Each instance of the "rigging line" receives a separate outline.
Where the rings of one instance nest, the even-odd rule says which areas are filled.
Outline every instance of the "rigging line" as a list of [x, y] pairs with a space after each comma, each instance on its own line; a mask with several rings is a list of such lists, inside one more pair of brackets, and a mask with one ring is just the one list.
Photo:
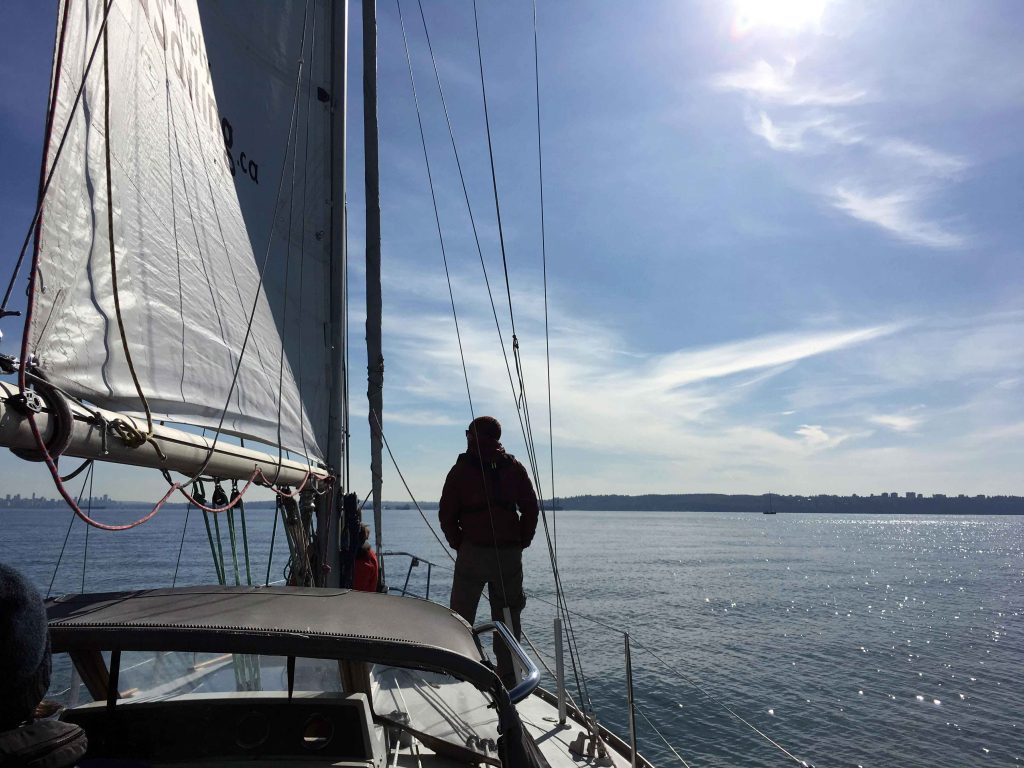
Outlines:
[[[482, 48], [476, 0], [473, 4], [475, 32], [477, 47], [480, 78], [493, 191], [508, 304], [512, 335], [513, 351], [520, 388], [520, 394], [517, 400], [517, 408], [525, 412], [519, 417], [527, 445], [528, 457], [532, 463], [537, 485], [543, 498], [543, 492], [539, 480], [533, 437], [528, 408], [526, 404], [525, 385], [515, 326], [506, 251], [501, 217], [491, 130], [490, 131], [489, 113], [482, 57]], [[515, 398], [515, 388], [513, 384], [513, 395]]]
[[[635, 635], [630, 635], [632, 644], [648, 653], [654, 658], [672, 674], [678, 677], [728, 712], [734, 717], [752, 729], [798, 763], [802, 763], [802, 761], [769, 737], [750, 724], [733, 710], [721, 699], [713, 694], [691, 677], [673, 667], [656, 653], [650, 646], [643, 642], [635, 640]], [[570, 611], [573, 615], [610, 630], [618, 634], [625, 634], [624, 630], [592, 616], [575, 611]], [[555, 605], [547, 600], [535, 594], [529, 594], [531, 598], [550, 605]]]
[[544, 305], [545, 348], [546, 360], [549, 439], [549, 454], [551, 474], [552, 534], [555, 555], [557, 559], [557, 497], [555, 491], [555, 474], [554, 465], [552, 401], [549, 320], [549, 311], [547, 269], [543, 166], [543, 159], [541, 135], [541, 120], [539, 76], [539, 54], [537, 12], [537, 1], [533, 0], [533, 25], [537, 130], [539, 197]]
[[[420, 106], [416, 89], [410, 51], [402, 13], [400, 0], [396, 0], [403, 36], [403, 40], [417, 115], [417, 119], [427, 172], [435, 218], [455, 325], [471, 418], [471, 423], [475, 422], [475, 417], [468, 375], [468, 370], [462, 344], [444, 241], [425, 137]], [[483, 459], [478, 450], [478, 458], [480, 463], [481, 477], [484, 489], [495, 552], [495, 561], [498, 565], [499, 579], [503, 601], [507, 605], [509, 601], [499, 558], [490, 496], [487, 490], [486, 475]], [[382, 426], [374, 413], [378, 432], [383, 436]], [[479, 446], [478, 436], [474, 434], [474, 438]], [[422, 15], [422, 3], [420, 9]]]
[[[405, 489], [420, 515], [435, 538], [438, 542], [449, 559], [455, 562], [455, 558], [450, 553], [445, 543], [435, 531], [419, 504], [408, 485], [391, 449], [386, 437], [381, 429], [378, 420], [377, 427], [383, 443]], [[376, 421], [376, 414], [372, 412]]]
[[[467, 368], [458, 320], [452, 285], [433, 182], [419, 102], [404, 19], [401, 9], [401, 0], [396, 0], [410, 80], [426, 167], [427, 174], [443, 262], [455, 327], [469, 406], [472, 415], [473, 407]], [[383, 438], [383, 432], [378, 421], [378, 428]]]
[[[168, 184], [171, 207], [171, 226], [175, 251], [176, 271], [180, 324], [181, 354], [181, 371], [179, 379], [179, 391], [183, 404], [186, 400], [184, 390], [186, 351], [186, 328], [181, 265], [181, 253], [177, 225], [176, 194], [171, 150], [172, 144], [172, 126], [173, 128], [174, 147], [178, 147], [177, 130], [173, 112], [167, 53], [167, 46], [163, 46], [165, 106], [167, 117], [166, 124], [167, 142]], [[166, 30], [165, 12], [161, 7], [161, 22]], [[180, 148], [177, 152], [180, 166]], [[184, 187], [184, 177], [182, 173], [182, 184]], [[177, 573], [176, 564], [175, 577]]]
[[643, 717], [644, 719], [672, 752], [685, 768], [691, 768], [687, 762], [672, 745], [647, 715], [634, 702], [633, 709]]
[[482, 50], [476, 0], [473, 0], [473, 9], [481, 87], [490, 164], [500, 248], [502, 256], [509, 308], [510, 321], [514, 345], [516, 335], [511, 295], [507, 261], [496, 178], [496, 174], [488, 107], [482, 58]]
[[112, 191], [111, 145], [113, 140], [110, 119], [110, 98], [108, 29], [104, 25], [103, 38], [104, 129], [104, 147], [106, 179], [107, 228], [111, 277], [111, 289], [119, 335], [126, 362], [135, 388], [145, 412], [147, 424], [147, 433], [144, 439], [151, 443], [161, 459], [166, 459], [158, 444], [153, 441], [154, 430], [152, 413], [148, 401], [142, 387], [135, 367], [126, 333], [120, 300], [118, 283], [114, 233], [114, 205]]
[[[287, 148], [292, 145], [297, 115], [302, 74], [305, 63], [300, 56], [297, 67], [289, 128], [285, 144], [286, 150], [275, 196], [275, 201], [271, 216], [271, 226], [266, 248], [259, 271], [259, 277], [254, 295], [245, 333], [223, 409], [203, 466], [194, 475], [189, 484], [202, 474], [212, 459], [216, 445], [221, 435], [228, 410], [237, 385], [238, 378], [251, 335], [268, 262], [276, 229], [277, 217], [287, 166]], [[308, 4], [304, 11], [302, 29], [306, 29]]]
[[61, 481], [66, 483], [72, 480], [89, 467], [92, 463], [94, 459], [85, 459], [77, 468], [67, 475], [61, 477]]
[[636, 645], [641, 648], [658, 661], [672, 674], [686, 682], [721, 707], [733, 717], [748, 727], [765, 740], [799, 765], [805, 765], [805, 763], [776, 741], [745, 719], [718, 697], [708, 691], [688, 676], [669, 665], [649, 647], [637, 643]]
[[[87, 526], [86, 529], [83, 553], [81, 591], [84, 595], [85, 589], [87, 563], [90, 526]], [[88, 508], [88, 512], [91, 516], [91, 512], [93, 497], [93, 483], [95, 472], [91, 469], [89, 473], [88, 482], [89, 487]], [[85, 483], [83, 482], [83, 488]]]
[[275, 500], [274, 523], [267, 563], [265, 582], [265, 586], [269, 586], [270, 582], [270, 575], [273, 559], [276, 536], [279, 521], [281, 514], [282, 501], [278, 496]]
[[186, 535], [190, 514], [193, 505], [188, 501], [186, 508], [186, 514], [179, 546], [179, 550], [176, 561], [174, 573], [172, 579], [172, 588], [176, 585], [176, 581], [178, 573]]
[[[62, 561], [76, 515], [72, 512], [71, 519], [62, 545], [61, 550], [53, 571], [46, 594], [46, 598], [50, 597], [55, 580], [57, 574]], [[91, 461], [88, 464], [87, 474], [83, 481], [78, 497], [79, 505], [91, 476], [93, 465]]]
[[[183, 197], [196, 246], [196, 261], [203, 274], [203, 282], [208, 292], [210, 304], [218, 323], [221, 339], [225, 339], [227, 335], [224, 325], [224, 315], [217, 303], [217, 298], [213, 288], [213, 281], [207, 267], [203, 244], [207, 239], [204, 226], [204, 238], [200, 237], [199, 228], [185, 176], [175, 110], [169, 107], [170, 125], [174, 141], [174, 152], [177, 159], [178, 170], [184, 192]], [[222, 242], [226, 242], [209, 179], [209, 172], [203, 164], [211, 196], [214, 218], [217, 223]], [[170, 81], [166, 50], [164, 54], [165, 72], [165, 87], [170, 94]], [[234, 276], [233, 266], [228, 261], [232, 274], [232, 282], [236, 287], [236, 292], [241, 304], [241, 298], [237, 280]], [[168, 174], [173, 177], [174, 171], [169, 148]], [[185, 318], [183, 306], [179, 300], [179, 307], [184, 327]], [[166, 25], [164, 9], [161, 5], [161, 21]], [[231, 361], [230, 349], [226, 349], [228, 364]], [[140, 198], [145, 203], [146, 199], [138, 189]], [[198, 121], [194, 119], [193, 124], [198, 128]], [[198, 182], [194, 182], [196, 191], [198, 191]]]
[[[309, 147], [309, 130], [311, 119], [313, 84], [311, 75], [307, 83], [306, 116], [304, 135], [304, 144], [301, 210], [303, 219], [303, 226], [300, 239], [298, 271], [299, 270], [298, 282], [301, 290], [304, 282], [306, 204], [306, 198], [309, 169], [308, 151]], [[300, 437], [302, 442], [303, 452], [311, 469], [312, 461], [309, 457], [309, 453], [306, 440], [306, 430], [307, 420], [303, 411], [300, 406]], [[316, 60], [316, 30], [317, 14], [313, 13], [310, 35], [310, 52], [311, 72]], [[297, 349], [299, 390], [301, 395], [304, 367], [303, 344], [299, 344]]]
[[[40, 188], [35, 212], [28, 228], [0, 308], [0, 319], [6, 315], [8, 303], [33, 234], [40, 222], [45, 198], [72, 127], [75, 123], [72, 119], [84, 93], [90, 72], [101, 42], [105, 34], [108, 18], [114, 0], [107, 0], [104, 10], [102, 21], [83, 73], [81, 82], [68, 114], [68, 120], [60, 139], [49, 170]], [[53, 119], [56, 113], [56, 99], [60, 73], [58, 69], [54, 69], [54, 87], [51, 99], [51, 114], [48, 120], [46, 153], [48, 148]], [[32, 307], [30, 301], [26, 306], [26, 314], [23, 338], [22, 361], [27, 360], [27, 340]], [[29, 278], [30, 284], [29, 292], [31, 297], [36, 271], [38, 267], [39, 250], [38, 243], [34, 249]], [[67, 18], [61, 26], [61, 38], [58, 62], [62, 59], [62, 50]], [[45, 170], [45, 156], [41, 173]], [[21, 388], [24, 392], [24, 383], [20, 382]], [[65, 7], [66, 15], [69, 3]]]
[[[439, 72], [433, 50], [422, 1], [418, 0], [419, 9], [427, 45], [453, 151], [474, 238], [476, 248], [503, 357], [513, 398], [517, 399], [512, 372], [497, 311], [475, 218], [472, 207], [451, 120], [439, 75]], [[517, 408], [521, 430], [523, 427], [522, 416]]]
[[[291, 149], [292, 161], [288, 200], [288, 222], [285, 239], [286, 250], [282, 316], [282, 329], [280, 335], [280, 344], [278, 382], [277, 423], [278, 461], [276, 481], [280, 474], [284, 451], [282, 443], [282, 410], [284, 395], [285, 338], [288, 323], [289, 285], [291, 270], [292, 228], [294, 215], [295, 189], [295, 182], [298, 154], [298, 148], [289, 141], [285, 154], [285, 163], [287, 164], [288, 149]], [[301, 62], [305, 47], [306, 31], [305, 21], [309, 5], [308, 0], [305, 5], [303, 28], [299, 54]], [[304, 449], [303, 409], [299, 392], [300, 401], [298, 405], [300, 427]], [[306, 139], [308, 146], [308, 108], [312, 78], [309, 78], [306, 97], [307, 106]], [[295, 387], [299, 390], [299, 381]], [[303, 207], [303, 218], [305, 212]]]
[[[526, 425], [524, 424], [522, 410], [519, 406], [519, 399], [516, 395], [515, 387], [499, 321], [479, 238], [458, 151], [453, 129], [438, 71], [423, 7], [420, 0], [419, 7], [421, 18], [442, 105], [465, 198], [480, 262], [505, 363], [513, 398], [517, 404], [517, 414], [525, 439], [527, 432]], [[580, 678], [577, 671], [579, 662], [575, 655], [574, 633], [571, 618], [565, 613], [566, 625], [569, 630], [570, 640], [570, 654], [578, 687], [583, 695], [586, 689], [585, 682], [580, 688]], [[561, 583], [557, 573], [557, 565], [554, 560], [552, 562], [558, 588], [558, 593], [562, 599]], [[531, 463], [537, 486], [540, 487], [535, 458]], [[547, 531], [546, 515], [541, 504], [542, 518], [545, 522], [545, 530]], [[527, 444], [528, 456], [533, 455], [532, 444]], [[407, 41], [406, 43], [407, 60], [409, 58]], [[551, 552], [551, 544], [549, 538], [548, 547]], [[543, 498], [543, 493], [541, 488], [541, 498]]]

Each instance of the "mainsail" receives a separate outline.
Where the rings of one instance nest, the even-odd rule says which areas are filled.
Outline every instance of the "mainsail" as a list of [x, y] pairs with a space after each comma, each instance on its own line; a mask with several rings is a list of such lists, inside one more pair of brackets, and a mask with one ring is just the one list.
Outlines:
[[[241, 0], [197, 5], [196, 0], [113, 0], [107, 21], [108, 53], [86, 66], [103, 22], [107, 2], [77, 0], [68, 6], [67, 22], [58, 32], [62, 64], [53, 81], [54, 121], [44, 161], [57, 166], [43, 204], [34, 310], [29, 331], [29, 350], [37, 367], [64, 390], [108, 409], [142, 417], [147, 404], [154, 418], [216, 429], [223, 419], [223, 430], [322, 460], [327, 446], [332, 372], [329, 337], [331, 220], [330, 172], [327, 160], [331, 107], [328, 3], [253, 6]], [[125, 332], [122, 340], [115, 309], [115, 291]], [[113, 206], [113, 243], [108, 234], [108, 209]], [[84, 91], [77, 109], [71, 109], [84, 78]], [[57, 147], [67, 127], [67, 141], [56, 161]]]

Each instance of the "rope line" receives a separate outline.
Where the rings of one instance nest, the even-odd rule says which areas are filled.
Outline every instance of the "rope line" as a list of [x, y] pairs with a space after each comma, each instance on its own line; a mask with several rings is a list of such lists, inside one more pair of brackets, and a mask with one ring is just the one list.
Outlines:
[[[154, 431], [152, 413], [134, 364], [125, 328], [119, 293], [114, 233], [114, 209], [112, 189], [111, 145], [113, 140], [110, 119], [110, 96], [108, 27], [104, 24], [103, 36], [104, 130], [105, 179], [107, 200], [107, 228], [111, 278], [111, 289], [114, 305], [114, 311], [126, 363], [136, 391], [146, 415], [147, 430], [143, 441], [152, 442]], [[152, 443], [162, 461], [166, 458], [158, 445]]]
[[436, 540], [441, 545], [442, 549], [452, 562], [455, 562], [455, 558], [451, 554], [442, 538], [436, 532], [426, 516], [412, 492], [401, 471], [388, 442], [383, 432], [380, 428], [379, 422], [377, 422], [377, 427], [383, 443], [404, 487], [409, 495], [417, 510]]
[[[72, 118], [77, 110], [86, 86], [91, 69], [105, 32], [110, 10], [114, 0], [107, 0], [104, 10], [100, 28], [83, 72], [82, 79], [69, 111], [69, 116], [49, 170], [46, 174], [45, 182], [41, 184], [35, 211], [27, 231], [0, 308], [0, 318], [8, 315], [7, 306], [19, 273], [23, 265], [28, 246], [41, 219], [44, 201], [64, 148], [74, 122]], [[47, 139], [49, 139], [56, 108], [57, 85], [59, 84], [59, 67], [54, 70], [56, 77], [53, 94], [51, 96], [51, 113], [48, 119]], [[25, 329], [23, 335], [22, 360], [27, 359], [27, 339], [31, 317], [31, 300], [26, 305]], [[29, 277], [31, 294], [38, 262], [39, 249], [37, 241], [33, 254], [32, 265]], [[60, 63], [66, 29], [66, 13], [70, 4], [65, 4], [65, 20], [61, 27], [58, 63]], [[45, 171], [45, 161], [41, 171]]]

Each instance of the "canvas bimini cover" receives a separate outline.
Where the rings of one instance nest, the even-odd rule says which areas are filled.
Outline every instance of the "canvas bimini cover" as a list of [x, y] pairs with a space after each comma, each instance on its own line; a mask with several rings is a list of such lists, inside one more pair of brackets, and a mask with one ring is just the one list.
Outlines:
[[[52, 77], [53, 128], [45, 152], [46, 169], [57, 166], [43, 203], [34, 313], [28, 330], [34, 363], [59, 387], [100, 406], [139, 418], [145, 414], [122, 347], [113, 298], [117, 290], [131, 360], [154, 418], [216, 428], [225, 409], [224, 430], [322, 460], [326, 448], [331, 371], [329, 327], [331, 254], [328, 144], [331, 106], [328, 0], [290, 3], [219, 0], [197, 7], [196, 0], [113, 0], [108, 14], [106, 58], [101, 44], [86, 77], [87, 62], [102, 29], [106, 0], [64, 1], [57, 17], [67, 19], [57, 32], [60, 67]], [[113, 280], [108, 214], [111, 209], [116, 285]], [[83, 77], [86, 83], [79, 105], [72, 110]], [[69, 125], [65, 147], [57, 158], [57, 146]]]

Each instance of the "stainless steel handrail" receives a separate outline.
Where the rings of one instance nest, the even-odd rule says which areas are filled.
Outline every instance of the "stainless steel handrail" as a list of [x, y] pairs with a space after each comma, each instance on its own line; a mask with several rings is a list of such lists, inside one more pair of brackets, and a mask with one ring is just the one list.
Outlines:
[[540, 680], [540, 673], [538, 668], [525, 652], [522, 647], [504, 623], [499, 621], [492, 621], [476, 625], [473, 629], [474, 636], [486, 632], [495, 631], [499, 634], [503, 642], [519, 663], [526, 674], [523, 680], [509, 691], [510, 700], [514, 704], [524, 699], [538, 687]]

